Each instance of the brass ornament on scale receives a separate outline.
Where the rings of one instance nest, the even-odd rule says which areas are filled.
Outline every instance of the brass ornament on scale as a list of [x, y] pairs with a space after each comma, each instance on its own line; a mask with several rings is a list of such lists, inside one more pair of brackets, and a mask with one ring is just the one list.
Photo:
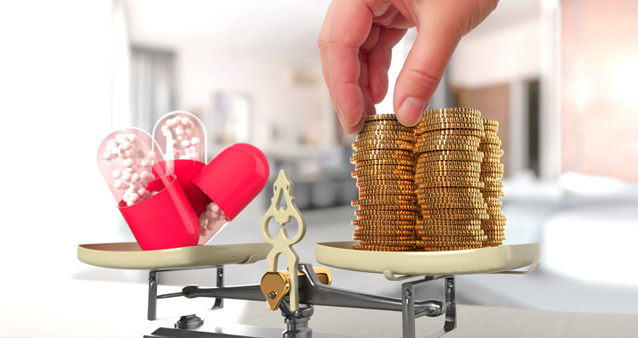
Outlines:
[[[299, 256], [291, 246], [303, 240], [306, 230], [306, 222], [296, 205], [293, 195], [293, 184], [285, 170], [281, 170], [278, 177], [273, 186], [274, 194], [270, 206], [264, 215], [261, 222], [261, 232], [264, 239], [273, 246], [266, 258], [268, 266], [268, 272], [261, 278], [261, 290], [266, 299], [268, 306], [271, 310], [276, 310], [286, 294], [290, 293], [290, 310], [295, 311], [299, 310], [298, 273], [277, 272], [278, 258], [281, 253], [285, 253], [288, 263], [288, 272], [294, 272], [298, 271]], [[298, 221], [298, 230], [296, 235], [291, 239], [287, 231], [283, 226], [290, 222], [292, 216]], [[282, 226], [274, 239], [268, 231], [268, 225], [271, 217]], [[279, 207], [282, 196], [285, 200], [286, 206]]]

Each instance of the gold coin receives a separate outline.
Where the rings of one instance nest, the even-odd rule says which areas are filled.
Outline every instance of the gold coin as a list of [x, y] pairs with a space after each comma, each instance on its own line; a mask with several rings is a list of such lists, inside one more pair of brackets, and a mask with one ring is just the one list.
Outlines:
[[423, 146], [419, 145], [414, 147], [413, 152], [416, 154], [426, 153], [434, 151], [447, 150], [461, 150], [470, 151], [475, 150], [478, 148], [474, 145], [449, 144], [442, 145], [431, 145]]
[[497, 134], [498, 132], [498, 127], [490, 125], [484, 125], [484, 130], [486, 134], [490, 133], [491, 134]]
[[425, 154], [420, 155], [418, 158], [418, 163], [422, 163], [436, 161], [468, 161], [481, 162], [483, 158], [483, 153], [476, 151], [460, 151], [453, 150], [449, 151], [435, 151]]
[[457, 123], [480, 124], [482, 125], [481, 118], [475, 116], [471, 116], [455, 114], [449, 114], [451, 115], [439, 116], [424, 116], [419, 122], [416, 127], [419, 128], [427, 128], [427, 126], [435, 124], [453, 123]]
[[410, 133], [392, 134], [386, 133], [372, 134], [368, 133], [360, 134], [362, 133], [356, 135], [355, 143], [362, 141], [363, 142], [377, 140], [387, 140], [402, 141], [415, 143], [416, 139], [414, 134]]
[[387, 241], [411, 241], [415, 240], [415, 236], [414, 232], [404, 235], [398, 235], [394, 234], [384, 235], [376, 234], [372, 235], [362, 234], [354, 230], [352, 237], [353, 240], [359, 240], [364, 242], [382, 241], [380, 242]]
[[480, 111], [476, 109], [467, 108], [463, 107], [453, 107], [449, 108], [443, 108], [426, 110], [423, 115], [425, 117], [442, 115], [455, 114], [473, 115], [474, 116], [481, 117]]
[[463, 187], [474, 188], [484, 188], [484, 183], [479, 181], [463, 180], [435, 180], [423, 181], [415, 180], [416, 183], [419, 184], [419, 187], [424, 189], [433, 188], [459, 188]]
[[488, 162], [482, 163], [480, 167], [482, 172], [504, 172], [504, 166], [500, 161], [498, 162]]
[[426, 244], [436, 244], [440, 245], [442, 243], [453, 243], [460, 244], [458, 243], [467, 244], [477, 244], [477, 242], [482, 242], [484, 235], [474, 236], [464, 236], [442, 235], [431, 235], [427, 236], [422, 236], [421, 240]]
[[442, 219], [444, 220], [436, 219], [429, 219], [427, 220], [420, 220], [416, 221], [417, 225], [434, 227], [439, 226], [444, 226], [449, 228], [458, 227], [477, 226], [482, 227], [482, 220], [466, 219], [456, 220]]
[[415, 176], [413, 173], [403, 175], [399, 174], [382, 174], [366, 175], [362, 175], [358, 176], [354, 175], [352, 176], [357, 178], [358, 182], [374, 181], [389, 180], [399, 180], [410, 181], [414, 180]]
[[505, 197], [505, 195], [502, 189], [500, 190], [496, 189], [498, 190], [484, 190], [482, 193], [484, 197], [490, 198]]
[[416, 186], [413, 179], [398, 180], [398, 179], [379, 179], [373, 180], [357, 181], [356, 185], [361, 188], [361, 187], [368, 188], [379, 186], [393, 187], [398, 188], [415, 190]]
[[356, 166], [355, 172], [360, 173], [358, 172], [365, 173], [383, 173], [406, 172], [414, 172], [415, 167], [406, 165], [372, 165], [374, 166], [360, 167]]
[[430, 216], [434, 215], [453, 214], [465, 214], [484, 215], [488, 216], [485, 208], [466, 208], [462, 209], [452, 208], [427, 209], [426, 209], [422, 208], [422, 212], [426, 215], [430, 215]]
[[501, 207], [502, 205], [502, 201], [500, 201], [496, 200], [498, 201], [484, 202], [486, 203], [488, 207]]
[[503, 187], [503, 182], [495, 180], [484, 181], [484, 190], [502, 189]]
[[383, 143], [371, 144], [359, 145], [353, 144], [352, 148], [357, 151], [367, 151], [371, 150], [390, 149], [404, 150], [408, 150], [412, 151], [415, 146], [411, 143], [405, 143], [398, 142], [394, 143]]
[[402, 125], [395, 125], [397, 124], [389, 125], [380, 125], [368, 124], [364, 124], [363, 128], [362, 129], [359, 133], [366, 133], [374, 131], [388, 131], [408, 133], [414, 133], [414, 128], [412, 127], [406, 127]]
[[396, 196], [400, 196], [411, 199], [416, 199], [416, 196], [413, 190], [402, 190], [398, 189], [394, 190], [368, 190], [359, 188], [359, 199], [390, 199]]
[[[447, 199], [451, 200], [456, 199], [467, 199], [480, 200], [480, 198], [483, 198], [483, 194], [479, 191], [473, 191], [480, 189], [470, 188], [455, 188], [459, 190], [438, 191], [435, 189], [431, 189], [417, 190], [416, 193], [417, 198], [420, 198], [424, 200], [431, 199]], [[463, 189], [474, 189], [471, 191], [466, 191]]]
[[422, 131], [415, 130], [415, 135], [418, 139], [426, 137], [447, 136], [472, 136], [482, 138], [486, 136], [485, 131], [476, 129], [438, 129], [440, 130]]
[[378, 120], [376, 121], [368, 121], [364, 123], [364, 128], [370, 126], [391, 126], [402, 127], [407, 128], [398, 121], [396, 120]]
[[500, 146], [502, 142], [501, 141], [499, 137], [493, 134], [489, 134], [482, 138], [481, 137], [481, 142], [487, 144], [497, 144]]
[[485, 203], [450, 203], [443, 202], [439, 203], [430, 203], [420, 204], [423, 208], [427, 207], [429, 209], [460, 209], [469, 208], [474, 209], [476, 208], [487, 209], [488, 205]]
[[444, 220], [448, 219], [453, 220], [478, 220], [487, 219], [489, 216], [486, 214], [466, 214], [451, 213], [447, 214], [430, 214], [429, 217], [434, 220]]
[[367, 197], [363, 196], [356, 200], [352, 201], [352, 205], [378, 204], [394, 203], [401, 204], [408, 204], [406, 203], [414, 204], [416, 200], [415, 195], [384, 195], [384, 197]]
[[382, 236], [410, 236], [414, 235], [414, 230], [405, 230], [393, 229], [389, 230], [379, 229], [356, 229], [352, 233], [362, 236], [373, 236], [377, 235]]
[[499, 122], [497, 120], [489, 119], [482, 119], [482, 123], [485, 125], [491, 126], [495, 126], [497, 127], [499, 126]]
[[481, 229], [472, 228], [468, 229], [455, 229], [439, 228], [433, 229], [419, 228], [415, 228], [415, 234], [423, 236], [447, 236], [470, 237], [475, 237], [484, 236], [484, 231]]
[[372, 115], [367, 115], [365, 118], [365, 122], [371, 121], [384, 120], [393, 120], [397, 121], [396, 115], [394, 114], [376, 114]]
[[481, 172], [480, 176], [483, 177], [488, 178], [499, 179], [503, 178], [503, 173], [501, 172]]
[[466, 241], [423, 241], [420, 245], [426, 248], [435, 248], [446, 249], [444, 251], [449, 251], [452, 249], [461, 250], [465, 250], [482, 247], [482, 243], [479, 241], [474, 241], [470, 242]]
[[415, 211], [420, 208], [414, 203], [399, 203], [395, 204], [361, 204], [355, 205], [359, 207], [359, 211], [365, 211], [377, 214], [383, 212], [398, 212]]
[[380, 239], [376, 240], [360, 240], [360, 245], [365, 245], [363, 246], [369, 245], [390, 246], [414, 246], [417, 242], [413, 239], [405, 240], [398, 240], [388, 239], [386, 240]]
[[457, 251], [468, 250], [477, 248], [479, 247], [424, 247], [419, 251], [432, 252], [440, 252], [453, 251]]
[[364, 168], [374, 166], [392, 166], [396, 165], [407, 166], [415, 166], [416, 162], [413, 158], [400, 159], [393, 158], [365, 160], [358, 161], [352, 158], [351, 158], [350, 162], [356, 165], [356, 168]]
[[414, 210], [392, 210], [378, 209], [374, 208], [374, 209], [359, 210], [355, 210], [355, 215], [360, 216], [411, 216], [415, 216]]
[[427, 162], [415, 165], [415, 171], [441, 171], [445, 172], [458, 171], [465, 172], [469, 171], [476, 172], [481, 172], [482, 167], [479, 163], [475, 162], [451, 161], [435, 161], [431, 162]]
[[[372, 156], [379, 157], [386, 157], [395, 158], [406, 157], [409, 159], [414, 159], [414, 156], [411, 150], [393, 149], [372, 149], [368, 150], [358, 151], [353, 154], [353, 157], [368, 157]], [[369, 159], [374, 159], [373, 157]]]
[[422, 134], [415, 137], [416, 142], [429, 143], [478, 143], [482, 142], [483, 138], [479, 136], [472, 135], [452, 134], [443, 134], [430, 133], [426, 134]]
[[432, 177], [435, 178], [444, 177], [473, 178], [477, 178], [484, 177], [482, 173], [474, 171], [441, 171], [443, 170], [435, 171], [429, 171], [417, 170], [414, 174], [415, 179]]
[[477, 130], [484, 131], [484, 128], [482, 124], [473, 122], [440, 122], [438, 123], [430, 123], [422, 125], [417, 125], [415, 128], [417, 134], [420, 134], [437, 130], [448, 129], [464, 129]]
[[373, 246], [359, 245], [355, 244], [354, 246], [353, 244], [353, 250], [371, 251], [375, 251], [386, 252], [386, 251], [391, 252], [397, 251], [398, 252], [410, 251], [414, 248], [412, 247], [393, 247]]
[[357, 147], [373, 145], [379, 144], [386, 145], [400, 144], [413, 145], [414, 143], [413, 141], [403, 140], [392, 139], [382, 138], [384, 139], [376, 138], [369, 138], [371, 139], [366, 139], [356, 140], [356, 141], [352, 143], [353, 147]]
[[391, 210], [383, 212], [383, 211], [364, 213], [366, 214], [357, 214], [357, 220], [372, 221], [380, 221], [384, 220], [391, 221], [416, 221], [416, 213], [413, 211], [404, 211], [400, 214], [399, 211]]
[[500, 146], [495, 145], [486, 143], [481, 143], [478, 149], [483, 152], [485, 153], [486, 152], [494, 154], [496, 153], [500, 153], [502, 149], [501, 150]]
[[352, 220], [350, 224], [357, 226], [362, 229], [375, 229], [380, 228], [378, 229], [384, 228], [391, 229], [389, 228], [395, 229], [399, 229], [403, 227], [411, 227], [413, 228], [415, 224], [415, 220], [364, 220], [358, 219], [360, 220]]
[[390, 191], [397, 190], [395, 191], [408, 192], [413, 194], [415, 193], [416, 185], [411, 181], [392, 181], [391, 180], [392, 184], [385, 184], [383, 180], [383, 184], [377, 184], [377, 182], [369, 182], [372, 184], [358, 185], [360, 192], [364, 192], [381, 190]]
[[[502, 162], [501, 164], [500, 161], [500, 156], [495, 156], [497, 157], [487, 157], [483, 158], [483, 160], [481, 164], [482, 168], [485, 167], [503, 166]], [[488, 171], [490, 170], [485, 170]]]
[[497, 197], [484, 196], [483, 199], [487, 204], [495, 204], [502, 203], [502, 201]]

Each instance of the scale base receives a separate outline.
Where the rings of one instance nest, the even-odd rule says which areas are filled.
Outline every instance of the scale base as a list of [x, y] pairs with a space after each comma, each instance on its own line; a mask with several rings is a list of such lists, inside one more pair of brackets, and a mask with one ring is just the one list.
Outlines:
[[[253, 326], [237, 324], [232, 325], [225, 325], [222, 327], [214, 327], [213, 332], [207, 332], [181, 329], [167, 328], [159, 328], [149, 335], [145, 335], [144, 338], [188, 338], [221, 337], [281, 337], [283, 330], [281, 329]], [[313, 337], [342, 337], [346, 338], [349, 336], [318, 333], [313, 333]]]

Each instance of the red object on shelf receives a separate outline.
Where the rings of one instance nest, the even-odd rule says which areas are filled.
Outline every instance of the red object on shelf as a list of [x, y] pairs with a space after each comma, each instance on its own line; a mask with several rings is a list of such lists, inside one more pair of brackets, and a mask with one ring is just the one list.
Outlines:
[[269, 166], [265, 155], [257, 148], [249, 144], [237, 143], [225, 148], [207, 164], [201, 172], [190, 181], [201, 189], [209, 198], [218, 205], [230, 221], [253, 200], [266, 185], [269, 177]]
[[194, 160], [179, 159], [175, 160], [169, 160], [156, 163], [151, 168], [153, 174], [157, 177], [163, 176], [161, 173], [168, 172], [166, 168], [168, 163], [168, 168], [172, 168], [172, 172], [176, 177], [181, 187], [198, 217], [206, 210], [206, 206], [211, 202], [207, 195], [191, 182], [191, 180], [196, 174], [197, 176], [206, 165], [202, 162]]
[[162, 250], [197, 245], [200, 233], [198, 219], [187, 197], [175, 176], [167, 176], [158, 178], [150, 183], [146, 189], [152, 192], [157, 191], [157, 194], [131, 206], [126, 206], [126, 202], [120, 201], [118, 207], [140, 246], [144, 250]]

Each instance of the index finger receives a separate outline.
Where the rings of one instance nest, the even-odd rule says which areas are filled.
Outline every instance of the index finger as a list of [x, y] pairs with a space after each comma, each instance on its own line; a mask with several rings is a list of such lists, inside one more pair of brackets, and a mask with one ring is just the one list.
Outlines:
[[347, 132], [353, 132], [352, 128], [358, 124], [362, 118], [364, 107], [363, 94], [359, 85], [360, 71], [359, 51], [361, 46], [366, 40], [370, 32], [376, 11], [382, 12], [390, 6], [389, 1], [343, 0], [335, 0], [331, 4], [318, 40], [324, 76], [335, 108]]

